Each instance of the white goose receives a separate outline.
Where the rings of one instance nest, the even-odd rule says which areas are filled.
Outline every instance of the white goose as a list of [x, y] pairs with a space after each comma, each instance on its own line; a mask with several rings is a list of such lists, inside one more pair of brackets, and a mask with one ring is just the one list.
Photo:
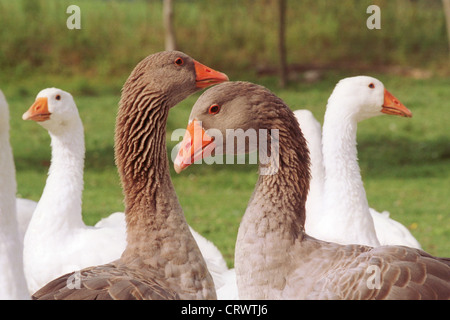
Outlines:
[[[1, 112], [7, 112], [2, 115], [6, 125], [1, 128], [4, 136], [1, 147], [5, 150], [0, 151], [6, 156], [4, 160], [8, 162], [3, 167], [3, 175], [8, 175], [4, 182], [5, 184], [7, 180], [10, 185], [4, 185], [5, 190], [12, 191], [12, 190], [16, 191], [16, 182], [14, 161], [9, 139], [9, 106], [3, 93], [0, 89], [0, 104]], [[16, 215], [18, 226], [19, 235], [22, 240], [25, 234], [26, 229], [33, 213], [37, 205], [37, 202], [29, 199], [18, 198], [14, 192], [14, 197], [16, 201]]]
[[[85, 225], [82, 219], [81, 208], [83, 184], [83, 172], [85, 151], [83, 125], [73, 98], [68, 92], [55, 88], [46, 88], [39, 93], [34, 104], [23, 116], [24, 120], [30, 119], [38, 122], [50, 133], [52, 144], [52, 159], [48, 177], [44, 191], [29, 226], [25, 239], [24, 261], [26, 274], [29, 284], [29, 290], [33, 293], [42, 287], [49, 281], [63, 274], [89, 266], [107, 263], [120, 257], [126, 246], [126, 229], [125, 216], [123, 212], [117, 212], [101, 220], [93, 227]], [[223, 274], [228, 270], [224, 258], [213, 244], [191, 228], [191, 232], [203, 255], [217, 288], [224, 286]]]
[[1, 90], [0, 91], [0, 299], [30, 299], [29, 295], [23, 269], [23, 237], [20, 233], [16, 213], [16, 186], [15, 171], [13, 155], [9, 140], [9, 110], [7, 102]]
[[376, 116], [384, 114], [392, 114], [411, 117], [411, 112], [402, 105], [403, 114], [395, 112], [389, 107], [389, 103], [397, 103], [401, 105], [389, 92], [385, 91], [383, 84], [375, 78], [363, 76], [342, 79], [337, 85], [329, 99], [325, 116], [322, 135], [312, 114], [304, 110], [298, 110], [294, 112], [306, 137], [311, 154], [311, 169], [312, 177], [310, 193], [307, 203], [306, 228], [308, 233], [320, 239], [346, 244], [355, 243], [373, 246], [386, 245], [404, 245], [420, 249], [420, 244], [412, 235], [406, 227], [389, 217], [389, 213], [385, 211], [380, 213], [369, 207], [361, 176], [357, 158], [356, 139], [357, 122]]
[[[125, 233], [110, 225], [102, 228], [87, 226], [83, 222], [81, 213], [82, 199], [84, 158], [85, 150], [83, 126], [73, 99], [69, 93], [55, 88], [43, 89], [38, 95], [35, 102], [23, 116], [24, 120], [31, 119], [40, 123], [49, 133], [51, 138], [52, 154], [51, 163], [48, 176], [44, 190], [29, 224], [24, 240], [24, 266], [30, 292], [33, 293], [55, 277], [81, 267], [110, 261], [120, 256], [126, 245]], [[111, 247], [110, 243], [116, 244]]]

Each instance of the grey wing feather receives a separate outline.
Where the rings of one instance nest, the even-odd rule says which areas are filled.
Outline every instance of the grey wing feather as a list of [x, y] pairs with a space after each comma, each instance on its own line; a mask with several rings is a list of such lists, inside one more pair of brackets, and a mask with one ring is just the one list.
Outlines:
[[149, 276], [148, 274], [144, 277], [133, 270], [128, 270], [124, 268], [119, 268], [113, 264], [87, 268], [82, 270], [66, 274], [50, 282], [45, 286], [33, 294], [32, 298], [42, 300], [149, 300], [167, 300], [180, 299], [178, 293], [170, 288], [168, 284], [163, 280], [157, 280]]

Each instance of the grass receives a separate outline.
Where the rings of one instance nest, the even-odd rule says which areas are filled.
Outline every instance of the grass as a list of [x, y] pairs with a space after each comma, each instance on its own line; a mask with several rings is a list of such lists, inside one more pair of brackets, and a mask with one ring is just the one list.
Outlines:
[[[0, 53], [0, 68], [8, 76], [0, 75], [0, 79], [21, 78], [37, 72], [51, 72], [55, 74], [74, 75], [78, 74], [111, 76], [126, 75], [147, 52], [161, 51], [164, 47], [164, 36], [162, 20], [162, 4], [160, 0], [141, 1], [43, 0], [20, 0], [14, 1], [0, 0], [0, 19], [2, 28], [9, 31], [0, 33], [0, 43], [4, 44]], [[287, 4], [286, 40], [287, 44], [287, 59], [290, 65], [341, 65], [356, 64], [360, 66], [375, 65], [400, 65], [408, 67], [431, 67], [448, 75], [448, 49], [444, 16], [441, 0], [395, 0], [337, 0], [289, 0]], [[227, 70], [233, 75], [238, 75], [242, 70], [249, 71], [277, 66], [278, 61], [277, 0], [217, 0], [213, 1], [203, 0], [187, 1], [177, 0], [175, 4], [175, 27], [179, 49], [195, 57], [203, 57], [203, 62]], [[81, 13], [81, 30], [70, 30], [66, 28], [67, 13], [65, 8], [74, 4], [79, 5]], [[381, 30], [370, 30], [366, 27], [367, 7], [373, 4], [379, 5], [381, 12]]]
[[[392, 217], [407, 226], [422, 245], [425, 250], [435, 255], [446, 256], [450, 255], [450, 204], [448, 198], [450, 183], [450, 142], [447, 126], [449, 121], [448, 108], [443, 101], [449, 101], [449, 79], [441, 78], [426, 81], [394, 76], [376, 75], [393, 94], [412, 110], [414, 115], [411, 119], [389, 116], [384, 116], [363, 121], [358, 127], [358, 146], [360, 165], [370, 205], [379, 211], [388, 210]], [[179, 175], [171, 171], [172, 179], [189, 224], [195, 229], [217, 245], [231, 266], [233, 265], [235, 240], [239, 224], [257, 179], [257, 169], [255, 165], [194, 165]], [[99, 86], [97, 93], [89, 95], [76, 93], [80, 90], [79, 81], [67, 82], [62, 88], [74, 94], [85, 128], [86, 143], [85, 188], [83, 198], [83, 214], [86, 224], [92, 224], [115, 211], [123, 211], [122, 194], [114, 161], [113, 142], [115, 119], [120, 92], [115, 86]], [[50, 140], [46, 131], [35, 123], [21, 120], [21, 116], [33, 102], [35, 94], [21, 95], [16, 85], [12, 84], [3, 90], [9, 101], [11, 113], [11, 142], [14, 150], [19, 194], [23, 197], [38, 200], [44, 186], [50, 159]], [[322, 123], [326, 101], [336, 81], [345, 74], [328, 73], [322, 81], [313, 85], [299, 82], [283, 90], [278, 89], [273, 78], [248, 79], [267, 86], [286, 101], [294, 109], [307, 108], [312, 110], [318, 120]], [[185, 127], [191, 108], [199, 94], [195, 94], [170, 111], [167, 133], [169, 153], [178, 141], [170, 141], [172, 130]], [[51, 85], [44, 81], [42, 88]]]

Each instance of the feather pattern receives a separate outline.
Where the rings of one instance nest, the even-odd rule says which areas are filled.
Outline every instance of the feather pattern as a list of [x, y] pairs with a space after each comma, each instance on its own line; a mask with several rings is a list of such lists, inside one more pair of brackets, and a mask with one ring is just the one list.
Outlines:
[[[260, 175], [239, 228], [235, 252], [235, 265], [238, 290], [240, 299], [450, 299], [450, 259], [434, 257], [421, 250], [402, 246], [386, 246], [374, 247], [352, 244], [346, 245], [320, 240], [310, 236], [304, 230], [306, 198], [309, 186], [309, 159], [307, 145], [293, 113], [280, 99], [263, 87], [245, 82], [228, 82], [209, 89], [198, 99], [191, 113], [190, 120], [196, 119], [202, 122], [204, 131], [214, 127], [224, 134], [227, 129], [274, 128], [280, 130], [278, 171], [266, 176]], [[212, 116], [204, 112], [213, 104], [221, 105], [221, 112]]]
[[406, 227], [389, 217], [389, 212], [384, 211], [380, 213], [369, 206], [358, 163], [356, 142], [357, 122], [372, 117], [383, 115], [382, 108], [384, 97], [384, 85], [377, 79], [365, 76], [358, 76], [340, 80], [329, 99], [324, 119], [323, 136], [320, 125], [308, 110], [297, 110], [295, 113], [302, 129], [306, 129], [305, 133], [312, 158], [312, 176], [311, 187], [307, 202], [307, 214], [306, 227], [308, 234], [321, 239], [346, 244], [358, 243], [372, 246], [387, 245], [404, 245], [421, 249], [420, 244]]
[[[108, 264], [85, 268], [79, 271], [67, 274], [49, 283], [32, 296], [37, 299], [179, 299], [215, 299], [216, 295], [213, 280], [207, 269], [205, 262], [186, 222], [170, 178], [165, 139], [166, 120], [170, 108], [199, 89], [196, 82], [195, 60], [177, 50], [153, 54], [142, 60], [135, 68], [123, 86], [116, 122], [115, 143], [115, 158], [123, 188], [127, 229], [127, 246], [119, 259]], [[173, 63], [178, 57], [182, 57], [184, 64], [181, 68]], [[76, 287], [66, 285], [75, 277], [78, 282]], [[217, 82], [224, 81], [227, 77], [216, 72], [219, 76]]]

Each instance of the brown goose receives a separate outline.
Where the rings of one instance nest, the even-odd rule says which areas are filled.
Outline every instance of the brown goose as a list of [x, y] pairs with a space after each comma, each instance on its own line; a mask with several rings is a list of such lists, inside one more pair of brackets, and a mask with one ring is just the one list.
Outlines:
[[[210, 154], [212, 150], [239, 150], [228, 145], [236, 135], [228, 129], [241, 129], [245, 132], [252, 128], [260, 133], [257, 141], [260, 159], [268, 155], [264, 150], [272, 150], [266, 168], [261, 162], [259, 178], [239, 228], [235, 254], [235, 266], [240, 299], [450, 299], [450, 259], [434, 257], [421, 250], [402, 246], [383, 246], [375, 248], [361, 245], [343, 245], [319, 240], [307, 235], [304, 230], [305, 216], [305, 202], [310, 178], [308, 149], [304, 138], [293, 113], [282, 100], [263, 87], [245, 82], [228, 82], [214, 87], [202, 94], [192, 109], [188, 131], [202, 132], [204, 139], [185, 137], [175, 163], [178, 172], [197, 160]], [[268, 140], [268, 148], [259, 148], [263, 143], [263, 139]], [[210, 136], [203, 130], [217, 128]], [[217, 129], [222, 133], [223, 140], [218, 139]], [[270, 129], [279, 129], [277, 133]], [[267, 129], [267, 133], [259, 129]]]
[[116, 162], [123, 187], [127, 228], [127, 245], [120, 259], [104, 265], [90, 267], [64, 275], [50, 282], [32, 296], [36, 299], [216, 299], [214, 284], [203, 258], [189, 230], [170, 178], [166, 149], [165, 134], [166, 122], [170, 108], [191, 94], [210, 85], [229, 80], [225, 74], [215, 71], [197, 62], [185, 54], [177, 51], [155, 53], [142, 60], [132, 72], [123, 87], [116, 123], [115, 142], [115, 152]]

